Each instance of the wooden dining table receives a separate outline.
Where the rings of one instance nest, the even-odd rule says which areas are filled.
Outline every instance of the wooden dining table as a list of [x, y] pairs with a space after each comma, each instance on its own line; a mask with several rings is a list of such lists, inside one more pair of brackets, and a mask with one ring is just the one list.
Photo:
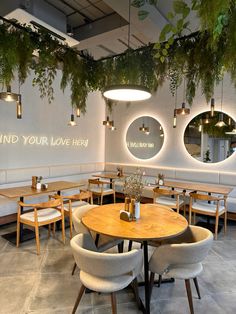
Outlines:
[[[1, 195], [10, 199], [15, 199], [19, 200], [24, 203], [24, 197], [36, 196], [44, 194], [53, 193], [55, 192], [60, 195], [61, 191], [64, 190], [71, 189], [83, 186], [84, 184], [79, 183], [75, 182], [61, 181], [56, 181], [54, 182], [49, 182], [47, 183], [48, 185], [47, 189], [42, 189], [38, 190], [31, 187], [30, 185], [24, 186], [15, 187], [7, 188], [0, 189], [0, 195]], [[22, 224], [21, 223], [20, 234], [20, 241], [23, 242], [32, 239], [35, 235], [36, 234], [29, 229], [25, 228], [24, 229]], [[14, 244], [16, 243], [16, 231], [2, 235], [2, 237], [6, 239]], [[21, 207], [21, 213], [24, 211], [23, 207]]]
[[141, 214], [139, 220], [128, 222], [120, 219], [120, 210], [124, 210], [124, 203], [117, 203], [115, 204], [110, 204], [97, 207], [90, 210], [82, 219], [82, 223], [91, 230], [99, 234], [103, 234], [111, 237], [125, 239], [134, 241], [137, 240], [143, 242], [144, 269], [145, 289], [145, 308], [143, 305], [143, 312], [150, 314], [150, 302], [149, 281], [148, 274], [149, 270], [148, 261], [148, 240], [161, 240], [177, 236], [185, 231], [188, 226], [187, 220], [182, 216], [171, 210], [165, 206], [157, 204], [141, 204], [140, 209]]
[[[174, 189], [181, 189], [184, 191], [191, 191], [206, 192], [210, 194], [217, 194], [226, 195], [226, 196], [231, 192], [233, 188], [228, 186], [217, 184], [204, 183], [200, 182], [186, 181], [180, 181], [164, 180], [164, 182], [163, 186], [168, 187], [170, 187]], [[156, 183], [155, 186], [157, 186]]]
[[125, 175], [119, 176], [117, 174], [113, 173], [102, 173], [100, 174], [96, 174], [92, 176], [95, 177], [109, 180], [110, 186], [110, 188], [112, 188], [112, 184], [113, 180], [116, 180], [127, 177]]

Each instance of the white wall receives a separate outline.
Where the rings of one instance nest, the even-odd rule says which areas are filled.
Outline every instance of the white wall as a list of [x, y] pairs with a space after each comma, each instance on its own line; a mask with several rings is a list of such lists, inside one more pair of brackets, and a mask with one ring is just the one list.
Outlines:
[[[67, 125], [70, 118], [71, 110], [69, 92], [67, 89], [64, 95], [59, 87], [60, 85], [60, 70], [54, 85], [55, 99], [50, 105], [46, 99], [41, 100], [37, 87], [32, 87], [32, 77], [29, 77], [21, 89], [23, 108], [23, 120], [16, 120], [16, 104], [0, 101], [0, 134], [14, 134], [19, 136], [20, 140], [15, 144], [0, 144], [0, 169], [4, 169], [50, 165], [100, 162], [104, 162], [105, 146], [105, 132], [102, 124], [105, 114], [105, 108], [103, 99], [99, 93], [93, 93], [89, 95], [87, 102], [87, 114], [78, 118], [78, 126], [70, 127]], [[81, 139], [88, 139], [88, 147], [72, 146], [58, 146], [58, 147], [47, 145], [24, 145], [22, 135], [27, 136], [31, 135], [48, 137], [48, 139], [60, 137], [72, 139], [74, 138]], [[18, 92], [18, 87], [16, 83], [12, 87], [12, 91]]]
[[[128, 108], [126, 104], [120, 103], [114, 107], [113, 116], [117, 130], [113, 132], [106, 130], [106, 162], [121, 163], [130, 163], [140, 165], [154, 165], [166, 167], [175, 167], [197, 169], [203, 169], [227, 171], [236, 171], [236, 154], [234, 154], [224, 161], [213, 164], [208, 164], [197, 161], [189, 155], [184, 146], [183, 137], [185, 129], [194, 116], [202, 112], [210, 109], [210, 105], [206, 103], [204, 96], [201, 95], [201, 91], [198, 91], [192, 106], [190, 115], [183, 117], [178, 117], [176, 130], [172, 126], [173, 121], [174, 99], [170, 93], [168, 83], [165, 83], [150, 100], [144, 102], [132, 103]], [[143, 115], [145, 116], [149, 115], [155, 118], [162, 124], [165, 134], [164, 143], [162, 148], [158, 155], [148, 160], [140, 160], [132, 156], [126, 147], [125, 139], [127, 130], [130, 123], [135, 119]], [[230, 79], [225, 76], [224, 83], [224, 91], [223, 110], [236, 120], [236, 105], [235, 103], [236, 95], [234, 87], [230, 83]], [[220, 86], [215, 87], [215, 106], [216, 110], [220, 110], [220, 101], [221, 97], [220, 90]], [[178, 91], [178, 107], [180, 107], [183, 100], [183, 92], [181, 87]]]

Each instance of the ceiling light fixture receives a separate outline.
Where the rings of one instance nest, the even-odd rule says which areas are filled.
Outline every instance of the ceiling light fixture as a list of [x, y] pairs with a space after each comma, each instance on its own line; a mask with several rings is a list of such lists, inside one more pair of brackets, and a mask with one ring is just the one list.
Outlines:
[[111, 120], [110, 121], [109, 116], [107, 116], [106, 120], [103, 121], [103, 125], [107, 127], [111, 127], [113, 125], [111, 124], [115, 122]]
[[176, 114], [179, 115], [186, 115], [190, 114], [190, 109], [188, 108], [186, 108], [185, 99], [185, 79], [184, 77], [184, 81], [183, 96], [183, 100], [181, 108], [177, 108], [176, 110]]
[[221, 112], [219, 114], [219, 119], [217, 123], [214, 125], [217, 127], [223, 127], [227, 126], [225, 122], [224, 121], [224, 116], [222, 111], [223, 95], [223, 80], [222, 78], [221, 87]]
[[70, 118], [70, 122], [69, 120], [68, 126], [76, 126], [77, 124], [75, 120], [75, 116], [73, 110], [73, 105], [72, 107], [72, 112]]
[[18, 94], [14, 93], [11, 92], [11, 86], [9, 86], [11, 85], [7, 86], [7, 91], [5, 92], [0, 92], [0, 99], [5, 101], [10, 102], [17, 101], [18, 99]]
[[202, 132], [203, 127], [202, 124], [202, 120], [201, 118], [198, 126], [198, 131], [201, 132]]
[[174, 110], [173, 123], [173, 128], [176, 128], [177, 124], [177, 116], [176, 111], [177, 107], [176, 109], [177, 105], [177, 87], [176, 85], [175, 92], [175, 106]]
[[210, 114], [212, 118], [214, 116], [215, 104], [215, 99], [213, 98], [211, 98], [211, 109], [210, 107], [211, 111], [211, 114]]
[[210, 122], [209, 116], [207, 113], [206, 116], [204, 120], [203, 119], [204, 124], [209, 124]]
[[81, 114], [80, 108], [77, 108], [76, 111], [76, 117], [80, 117], [80, 112]]
[[[143, 86], [126, 84], [121, 84], [123, 85], [113, 85], [106, 87], [103, 93], [103, 96], [109, 99], [120, 101], [140, 101], [148, 99], [152, 96], [150, 92], [147, 88]], [[128, 60], [127, 71], [129, 71], [130, 65], [129, 58], [130, 60], [130, 26], [131, 0], [129, 0], [129, 14], [128, 19], [129, 23], [128, 26], [128, 30], [127, 59]]]
[[150, 128], [148, 127], [146, 127], [144, 133], [147, 135], [151, 134], [150, 133]]
[[18, 119], [22, 119], [22, 107], [21, 96], [19, 93], [18, 98], [18, 99], [16, 103], [17, 118]]

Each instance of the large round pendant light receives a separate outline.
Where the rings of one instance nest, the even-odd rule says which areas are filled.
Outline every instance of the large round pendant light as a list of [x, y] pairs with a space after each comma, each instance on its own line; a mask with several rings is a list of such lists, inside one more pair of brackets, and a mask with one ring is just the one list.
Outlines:
[[136, 85], [132, 85], [126, 84], [128, 85], [115, 85], [107, 87], [104, 91], [103, 94], [106, 98], [119, 101], [139, 101], [149, 99], [151, 96], [151, 94], [147, 88]]
[[[107, 98], [112, 100], [129, 102], [132, 101], [140, 101], [150, 99], [151, 95], [150, 91], [145, 87], [144, 86], [127, 84], [124, 84], [120, 85], [113, 85], [106, 87], [103, 93], [103, 96]], [[128, 64], [127, 62], [128, 72], [130, 65], [129, 58], [131, 58], [130, 53], [130, 19], [131, 1], [129, 0], [129, 14], [128, 35], [128, 42], [127, 46], [128, 48], [127, 52]]]

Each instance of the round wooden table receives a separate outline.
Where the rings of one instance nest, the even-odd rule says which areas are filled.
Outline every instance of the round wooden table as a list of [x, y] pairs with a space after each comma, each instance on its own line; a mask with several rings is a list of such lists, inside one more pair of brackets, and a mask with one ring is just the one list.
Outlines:
[[130, 222], [124, 221], [120, 219], [120, 210], [124, 209], [124, 203], [117, 203], [115, 204], [111, 204], [99, 206], [90, 210], [82, 219], [83, 224], [89, 229], [98, 233], [123, 239], [134, 240], [139, 240], [143, 242], [144, 258], [145, 295], [145, 307], [144, 312], [150, 314], [150, 300], [149, 285], [148, 270], [149, 272], [148, 263], [148, 240], [162, 240], [176, 236], [182, 233], [187, 229], [188, 223], [184, 217], [169, 209], [168, 207], [156, 204], [141, 204], [140, 211], [140, 219]]

